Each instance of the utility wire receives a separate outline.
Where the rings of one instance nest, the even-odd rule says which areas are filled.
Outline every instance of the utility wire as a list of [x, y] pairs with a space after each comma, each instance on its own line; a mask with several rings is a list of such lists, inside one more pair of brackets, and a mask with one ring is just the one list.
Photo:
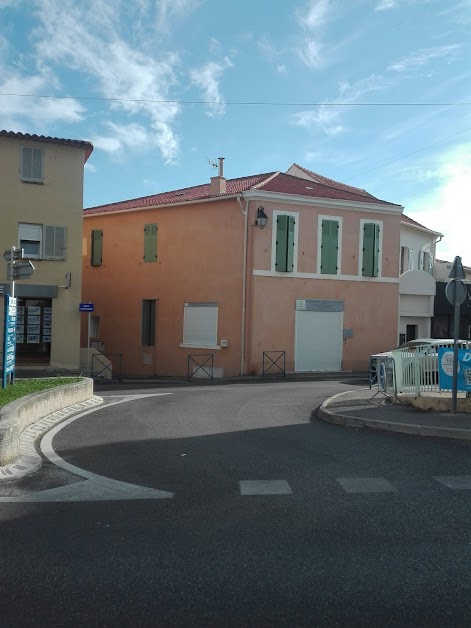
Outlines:
[[[407, 106], [416, 107], [459, 106], [471, 106], [471, 102], [382, 102], [378, 103], [366, 102], [353, 103], [341, 102], [298, 102], [254, 101], [225, 101], [223, 105], [234, 106], [271, 106], [302, 107], [314, 106], [337, 107], [393, 107], [398, 106], [403, 107]], [[155, 99], [106, 98], [104, 97], [80, 96], [41, 95], [33, 94], [9, 93], [0, 93], [0, 97], [11, 97], [72, 100], [93, 101], [116, 102], [168, 104], [193, 105], [217, 105], [221, 102], [202, 100]]]
[[424, 147], [390, 161], [348, 178], [344, 181], [349, 181], [360, 176], [364, 175], [397, 162], [408, 157], [433, 147], [455, 137], [456, 137], [471, 130], [471, 127], [470, 127], [440, 140]]

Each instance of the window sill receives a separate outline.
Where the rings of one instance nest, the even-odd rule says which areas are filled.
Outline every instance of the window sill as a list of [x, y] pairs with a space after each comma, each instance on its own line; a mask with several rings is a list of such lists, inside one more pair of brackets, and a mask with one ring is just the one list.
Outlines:
[[44, 180], [35, 180], [21, 179], [19, 180], [23, 183], [29, 184], [44, 185]]
[[218, 345], [201, 345], [184, 343], [180, 343], [180, 348], [186, 348], [203, 349], [220, 350], [221, 347]]

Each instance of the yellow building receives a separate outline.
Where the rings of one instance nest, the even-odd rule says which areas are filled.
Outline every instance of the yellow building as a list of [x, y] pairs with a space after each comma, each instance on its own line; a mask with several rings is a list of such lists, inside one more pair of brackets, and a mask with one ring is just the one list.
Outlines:
[[[17, 363], [26, 365], [39, 364], [58, 369], [77, 370], [80, 364], [80, 323], [82, 235], [83, 185], [84, 165], [93, 150], [91, 142], [0, 131], [0, 254], [14, 246], [23, 248], [25, 256], [34, 264], [35, 270], [30, 278], [15, 282], [15, 295], [18, 299], [17, 336]], [[6, 262], [0, 260], [0, 303], [9, 291]], [[3, 328], [3, 302], [0, 317]]]

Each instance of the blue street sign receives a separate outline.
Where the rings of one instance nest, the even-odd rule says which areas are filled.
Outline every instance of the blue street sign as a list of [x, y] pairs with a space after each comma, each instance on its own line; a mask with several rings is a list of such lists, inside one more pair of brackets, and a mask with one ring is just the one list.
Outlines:
[[79, 306], [79, 311], [82, 312], [93, 312], [94, 310], [94, 304], [92, 303], [80, 303]]
[[2, 387], [5, 388], [7, 384], [7, 378], [11, 373], [11, 381], [13, 384], [13, 376], [15, 368], [16, 338], [16, 321], [17, 303], [16, 299], [6, 295], [5, 300], [4, 332], [3, 345], [3, 370]]
[[[452, 390], [453, 386], [453, 364], [454, 360], [453, 349], [443, 348], [438, 348], [439, 384], [441, 390]], [[457, 391], [471, 391], [471, 351], [464, 349], [458, 349], [458, 372]]]

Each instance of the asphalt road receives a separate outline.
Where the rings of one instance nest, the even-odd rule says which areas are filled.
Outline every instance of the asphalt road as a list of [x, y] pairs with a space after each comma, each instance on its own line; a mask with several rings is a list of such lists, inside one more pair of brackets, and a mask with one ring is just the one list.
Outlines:
[[[21, 501], [0, 504], [0, 625], [6, 626], [471, 626], [471, 490], [462, 487], [471, 474], [471, 448], [469, 443], [350, 429], [324, 423], [312, 416], [316, 407], [328, 396], [352, 387], [338, 382], [279, 383], [129, 391], [121, 389], [106, 394], [106, 406], [65, 426], [52, 439], [52, 447], [66, 463], [77, 466], [85, 475], [76, 475], [47, 462], [40, 475], [0, 489], [0, 493], [14, 496]], [[173, 494], [172, 498], [80, 501], [97, 476]], [[67, 501], [29, 503], [20, 499], [29, 495], [43, 495], [64, 486], [72, 492]], [[132, 399], [120, 394], [173, 393]]]

